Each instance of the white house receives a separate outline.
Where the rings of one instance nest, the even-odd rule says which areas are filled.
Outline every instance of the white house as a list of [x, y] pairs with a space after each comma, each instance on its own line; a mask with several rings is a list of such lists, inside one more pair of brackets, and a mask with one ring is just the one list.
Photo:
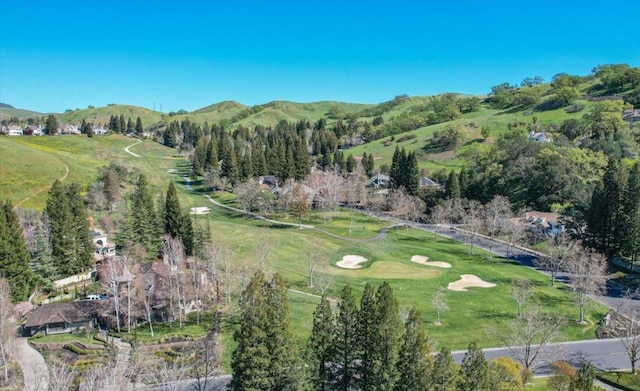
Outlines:
[[550, 137], [546, 135], [548, 134], [544, 131], [540, 132], [535, 132], [532, 130], [530, 131], [529, 132], [529, 139], [530, 141], [539, 142], [553, 142], [553, 139]]
[[108, 131], [102, 127], [96, 127], [98, 128], [94, 128], [93, 131], [95, 135], [106, 135]]
[[23, 128], [18, 125], [9, 125], [7, 129], [7, 135], [12, 136], [22, 136], [23, 134]]

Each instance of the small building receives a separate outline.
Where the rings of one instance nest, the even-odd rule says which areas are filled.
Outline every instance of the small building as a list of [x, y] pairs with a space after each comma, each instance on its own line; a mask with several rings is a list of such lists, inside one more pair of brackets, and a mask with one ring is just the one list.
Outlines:
[[365, 187], [377, 189], [382, 188], [389, 188], [390, 186], [390, 180], [389, 176], [382, 174], [373, 175], [367, 182]]
[[258, 179], [258, 183], [261, 185], [266, 186], [272, 189], [274, 189], [278, 187], [278, 182], [276, 177], [272, 175], [268, 175], [264, 176], [260, 176]]
[[640, 109], [628, 109], [623, 111], [622, 116], [623, 120], [630, 123], [631, 124], [636, 122], [640, 122]]
[[9, 125], [7, 129], [7, 135], [10, 136], [21, 136], [24, 134], [23, 131], [22, 127], [18, 126], [20, 125]]
[[92, 128], [94, 135], [106, 135], [108, 132], [108, 130], [100, 126], [101, 127], [97, 127], [93, 129]]
[[24, 131], [24, 135], [34, 135], [39, 136], [43, 134], [44, 130], [42, 126], [43, 125], [29, 125], [25, 127]]
[[420, 187], [423, 188], [433, 188], [438, 189], [438, 190], [442, 188], [441, 184], [427, 177], [422, 176], [420, 179]]
[[533, 227], [551, 235], [556, 235], [562, 233], [564, 230], [564, 228], [560, 221], [560, 215], [555, 213], [535, 211], [525, 212], [525, 221]]
[[535, 132], [533, 130], [529, 131], [529, 139], [530, 141], [539, 142], [553, 142], [553, 138], [547, 135], [548, 134], [544, 131], [540, 132]]
[[30, 313], [25, 323], [22, 327], [22, 332], [23, 336], [27, 337], [42, 333], [46, 335], [91, 330], [97, 328], [99, 324], [99, 316], [108, 306], [109, 301], [105, 300], [100, 301], [86, 300], [78, 301], [43, 304], [39, 307]]

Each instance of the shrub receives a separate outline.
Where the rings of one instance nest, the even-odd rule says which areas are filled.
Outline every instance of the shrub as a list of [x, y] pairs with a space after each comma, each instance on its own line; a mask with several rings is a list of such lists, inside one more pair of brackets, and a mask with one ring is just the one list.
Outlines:
[[398, 143], [410, 140], [416, 138], [416, 135], [410, 134], [412, 135], [406, 135], [399, 137], [397, 141], [396, 142]]
[[489, 365], [491, 380], [492, 384], [498, 385], [497, 389], [501, 391], [516, 391], [524, 389], [521, 376], [521, 370], [522, 366], [509, 357], [499, 357], [489, 361]]

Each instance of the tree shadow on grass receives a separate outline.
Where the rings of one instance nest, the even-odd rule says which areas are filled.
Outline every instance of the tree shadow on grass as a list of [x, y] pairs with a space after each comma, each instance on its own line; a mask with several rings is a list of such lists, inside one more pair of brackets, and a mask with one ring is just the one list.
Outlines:
[[538, 292], [536, 295], [536, 299], [540, 305], [544, 308], [545, 307], [550, 307], [562, 305], [571, 304], [572, 302], [568, 297], [564, 296], [559, 297], [557, 296], [553, 296], [543, 293]]
[[510, 313], [503, 311], [492, 309], [486, 308], [488, 309], [483, 309], [476, 312], [475, 316], [479, 319], [490, 319], [494, 320], [505, 319], [509, 319], [513, 317]]

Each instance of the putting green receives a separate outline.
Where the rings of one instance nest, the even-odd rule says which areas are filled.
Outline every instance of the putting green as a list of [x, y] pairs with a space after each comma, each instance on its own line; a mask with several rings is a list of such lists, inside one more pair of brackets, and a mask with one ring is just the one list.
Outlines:
[[343, 269], [336, 266], [330, 269], [331, 274], [349, 277], [367, 278], [376, 279], [409, 279], [416, 280], [437, 278], [441, 275], [441, 271], [419, 267], [398, 262], [390, 261], [376, 261], [371, 266], [358, 269]]

